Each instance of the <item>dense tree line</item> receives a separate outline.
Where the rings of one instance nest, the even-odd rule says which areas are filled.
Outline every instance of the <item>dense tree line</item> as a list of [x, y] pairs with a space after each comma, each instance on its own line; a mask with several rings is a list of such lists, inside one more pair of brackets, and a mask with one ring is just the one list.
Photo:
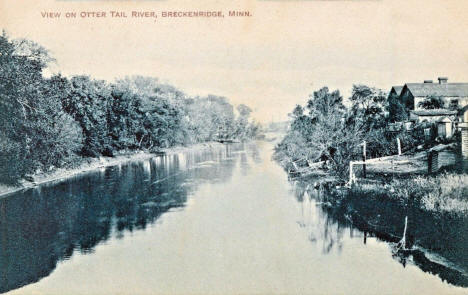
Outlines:
[[275, 157], [285, 166], [295, 161], [305, 160], [309, 163], [323, 161], [324, 167], [337, 176], [345, 178], [348, 172], [348, 163], [353, 159], [359, 159], [362, 154], [362, 143], [366, 141], [368, 157], [375, 157], [393, 154], [397, 151], [396, 137], [407, 143], [414, 142], [413, 135], [405, 132], [390, 132], [387, 128], [390, 119], [387, 115], [389, 107], [386, 94], [382, 90], [362, 85], [354, 85], [349, 100], [351, 105], [347, 107], [343, 102], [343, 98], [338, 91], [331, 92], [325, 87], [313, 93], [305, 106], [297, 105], [290, 115], [292, 121], [289, 129], [285, 137], [276, 148]]
[[17, 185], [19, 180], [40, 171], [48, 171], [55, 168], [75, 166], [87, 157], [112, 156], [119, 151], [142, 150], [156, 151], [162, 148], [218, 140], [244, 140], [255, 138], [260, 130], [260, 126], [249, 117], [251, 110], [245, 105], [238, 106], [236, 115], [233, 106], [223, 97], [210, 95], [206, 97], [189, 97], [175, 87], [161, 83], [155, 78], [137, 76], [124, 78], [111, 83], [86, 76], [76, 76], [69, 78], [59, 75], [46, 78], [42, 73], [53, 60], [45, 49], [38, 44], [28, 40], [11, 40], [4, 31], [0, 38], [0, 183]]

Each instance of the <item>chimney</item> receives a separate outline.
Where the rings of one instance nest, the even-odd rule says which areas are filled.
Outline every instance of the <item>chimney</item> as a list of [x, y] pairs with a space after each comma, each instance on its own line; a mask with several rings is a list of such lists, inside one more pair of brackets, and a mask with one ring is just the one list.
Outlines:
[[433, 80], [424, 80], [424, 83], [433, 83]]
[[448, 80], [448, 78], [446, 77], [439, 77], [438, 80], [439, 80], [439, 84], [446, 84]]

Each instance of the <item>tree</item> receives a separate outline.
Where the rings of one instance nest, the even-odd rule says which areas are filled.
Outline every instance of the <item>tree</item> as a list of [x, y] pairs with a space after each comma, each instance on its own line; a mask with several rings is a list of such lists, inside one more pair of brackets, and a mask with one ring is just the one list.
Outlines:
[[141, 134], [143, 114], [140, 111], [141, 101], [139, 96], [126, 85], [118, 83], [111, 85], [111, 94], [112, 98], [109, 102], [107, 110], [107, 116], [108, 134], [112, 146], [117, 150], [128, 149], [136, 149], [140, 147], [141, 141], [137, 138], [137, 134]]
[[188, 125], [189, 136], [193, 138], [197, 142], [215, 140], [224, 140], [232, 138], [236, 132], [234, 124], [235, 118], [233, 106], [223, 97], [213, 95], [209, 95], [206, 97], [198, 97], [185, 100], [185, 109]]
[[341, 173], [340, 169], [350, 157], [354, 155], [355, 146], [355, 142], [359, 140], [361, 133], [358, 127], [360, 121], [346, 122], [346, 109], [343, 103], [342, 97], [338, 91], [329, 92], [328, 88], [325, 87], [314, 93], [307, 103], [307, 108], [309, 112], [311, 127], [303, 132], [307, 141], [308, 158], [313, 161], [322, 160], [327, 161], [331, 168], [338, 173]]
[[[133, 122], [132, 125], [135, 133], [135, 138], [138, 143], [138, 147], [153, 149], [153, 148], [168, 147], [178, 144], [185, 144], [190, 142], [187, 135], [187, 123], [184, 114], [184, 106], [185, 93], [170, 85], [160, 83], [157, 78], [140, 76], [132, 76], [119, 80], [115, 83], [114, 92], [122, 91], [127, 94], [129, 101], [124, 104], [131, 106], [130, 122], [127, 118], [127, 123]], [[127, 117], [113, 114], [117, 117]]]
[[418, 106], [424, 109], [437, 109], [444, 108], [444, 102], [442, 98], [438, 96], [432, 95], [430, 95], [423, 100], [418, 103]]
[[247, 118], [249, 117], [252, 112], [252, 109], [244, 104], [241, 104], [237, 106], [237, 110], [240, 116], [240, 117]]
[[[367, 144], [367, 153], [369, 157], [376, 157], [393, 154], [396, 150], [396, 138], [407, 138], [408, 136], [405, 132], [397, 134], [387, 131], [388, 121], [399, 121], [406, 120], [408, 115], [407, 110], [399, 100], [397, 96], [390, 95], [388, 102], [384, 91], [376, 88], [363, 85], [355, 85], [350, 99], [353, 103], [351, 110], [351, 115], [347, 121], [361, 120], [363, 124], [362, 127], [365, 132], [362, 138]], [[385, 110], [387, 110], [391, 117], [386, 116]]]
[[138, 135], [140, 141], [144, 143], [144, 146], [151, 149], [157, 147], [169, 147], [178, 144], [183, 143], [184, 139], [183, 132], [181, 128], [182, 113], [175, 105], [171, 104], [169, 100], [157, 96], [151, 97], [143, 98], [141, 108], [138, 110], [144, 114], [143, 121], [143, 133]]
[[[308, 114], [304, 115], [304, 109], [300, 106], [296, 106], [292, 114], [293, 121], [291, 125], [290, 135], [287, 140], [282, 142], [283, 149], [290, 151], [301, 151], [288, 155], [295, 160], [300, 156], [312, 161], [325, 160], [329, 160], [334, 161], [335, 155], [343, 139], [344, 119], [346, 109], [342, 102], [342, 97], [338, 91], [334, 91], [330, 93], [327, 87], [323, 88], [315, 92], [310, 96], [305, 109], [308, 110]], [[293, 148], [299, 143], [305, 144], [302, 148]], [[292, 137], [302, 137], [295, 139]]]
[[45, 48], [29, 40], [10, 40], [4, 32], [0, 37], [0, 183], [17, 184], [20, 179], [34, 174], [39, 170], [48, 171], [56, 167], [73, 166], [85, 157], [113, 156], [114, 152], [127, 149], [142, 149], [155, 150], [176, 145], [237, 137], [242, 139], [255, 137], [260, 131], [260, 124], [249, 120], [251, 109], [244, 105], [238, 107], [239, 117], [236, 121], [233, 107], [226, 98], [212, 95], [201, 98], [190, 98], [177, 88], [160, 82], [156, 78], [139, 76], [127, 77], [112, 84], [86, 76], [76, 76], [68, 79], [60, 75], [55, 75], [48, 79], [43, 77], [42, 72], [52, 60]]
[[42, 78], [42, 71], [51, 60], [46, 49], [31, 41], [23, 40], [10, 40], [4, 32], [0, 39], [0, 129], [1, 145], [0, 182], [11, 184], [17, 184], [19, 179], [28, 174], [32, 174], [38, 169], [45, 170], [53, 166], [58, 167], [71, 164], [76, 147], [80, 144], [80, 132], [73, 120], [61, 110], [60, 94], [55, 87], [55, 81]]
[[342, 178], [347, 178], [349, 160], [350, 161], [360, 156], [361, 144], [364, 140], [374, 143], [380, 143], [385, 134], [384, 130], [385, 122], [385, 95], [381, 90], [362, 85], [354, 85], [351, 99], [352, 105], [348, 110], [344, 105], [342, 97], [338, 91], [330, 92], [326, 86], [312, 94], [307, 102], [306, 107], [296, 106], [290, 116], [293, 120], [287, 135], [275, 150], [276, 157], [285, 157], [293, 161], [300, 159], [305, 159], [313, 162], [324, 161], [332, 174]]
[[67, 96], [63, 98], [62, 103], [63, 109], [77, 121], [82, 129], [84, 138], [81, 153], [82, 156], [86, 156], [97, 157], [101, 155], [112, 156], [113, 152], [108, 135], [108, 126], [107, 122], [108, 110], [108, 103], [112, 100], [110, 88], [105, 81], [92, 79], [87, 76], [76, 76], [71, 78], [68, 91]]
[[384, 111], [388, 108], [387, 96], [383, 90], [375, 88], [364, 85], [353, 85], [352, 94], [350, 100], [352, 103], [351, 112], [352, 110], [354, 116], [359, 116], [363, 118], [368, 124], [368, 128], [373, 128], [369, 125], [382, 123], [385, 121], [385, 115]]
[[406, 121], [409, 117], [409, 111], [406, 107], [401, 101], [398, 95], [392, 93], [392, 94], [389, 95], [388, 100], [387, 110], [389, 114], [389, 121], [392, 122], [399, 122]]
[[252, 111], [249, 107], [243, 104], [239, 104], [236, 108], [239, 114], [235, 124], [236, 124], [236, 129], [234, 135], [234, 137], [243, 141], [244, 141], [250, 138], [249, 129], [250, 129], [249, 122], [249, 117]]
[[77, 154], [81, 151], [83, 138], [81, 129], [78, 123], [68, 114], [63, 111], [61, 102], [62, 98], [66, 97], [69, 89], [63, 86], [67, 84], [67, 79], [59, 75], [44, 80], [42, 84], [40, 105], [36, 107], [37, 112], [32, 113], [31, 119], [35, 121], [36, 129], [30, 134], [31, 140], [32, 157], [36, 159], [37, 162], [41, 162], [44, 167], [48, 169], [52, 166], [57, 167], [62, 167], [76, 164], [79, 160]]

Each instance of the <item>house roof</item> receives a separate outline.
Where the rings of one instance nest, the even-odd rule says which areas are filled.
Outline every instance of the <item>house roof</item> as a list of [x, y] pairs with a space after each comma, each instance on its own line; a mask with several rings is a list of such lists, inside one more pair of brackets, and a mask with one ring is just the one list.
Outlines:
[[433, 96], [450, 97], [468, 97], [468, 83], [445, 83], [441, 84], [437, 83], [407, 83], [405, 85], [414, 97], [427, 97], [433, 95]]
[[395, 91], [398, 96], [400, 96], [401, 92], [404, 87], [405, 86], [392, 86], [392, 90], [396, 90]]
[[451, 119], [447, 117], [442, 117], [444, 118], [440, 118], [440, 119], [436, 121], [439, 123], [449, 123], [453, 121]]
[[425, 110], [417, 110], [411, 111], [411, 115], [412, 114], [419, 116], [441, 116], [456, 115], [458, 112], [456, 110], [440, 109], [427, 109]]

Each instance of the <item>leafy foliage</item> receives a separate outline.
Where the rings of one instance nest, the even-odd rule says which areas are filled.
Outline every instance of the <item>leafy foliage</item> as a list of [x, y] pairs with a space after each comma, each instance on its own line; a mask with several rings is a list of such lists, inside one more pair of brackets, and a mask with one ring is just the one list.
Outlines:
[[74, 121], [62, 110], [54, 79], [47, 80], [42, 77], [42, 70], [51, 59], [48, 55], [46, 50], [31, 41], [10, 41], [4, 32], [0, 39], [0, 129], [1, 143], [0, 182], [10, 184], [16, 184], [20, 178], [32, 173], [38, 169], [45, 170], [53, 166], [65, 166], [70, 164], [74, 157], [74, 152], [81, 146], [81, 131], [77, 127]]
[[333, 174], [341, 178], [346, 178], [348, 171], [348, 163], [352, 160], [360, 159], [362, 152], [362, 143], [366, 141], [368, 157], [376, 157], [394, 153], [396, 149], [396, 137], [411, 142], [412, 138], [403, 132], [399, 133], [392, 133], [387, 131], [388, 118], [386, 114], [388, 107], [386, 95], [382, 90], [362, 85], [354, 85], [350, 99], [351, 106], [347, 108], [343, 103], [343, 99], [338, 91], [331, 92], [325, 87], [313, 93], [309, 98], [305, 107], [296, 106], [290, 116], [292, 120], [290, 129], [285, 137], [275, 150], [275, 156], [285, 167], [289, 161], [307, 160], [307, 162], [314, 162], [323, 161], [326, 168]]
[[430, 96], [429, 96], [422, 101], [418, 103], [418, 106], [424, 109], [437, 109], [444, 108], [444, 103], [443, 98], [432, 95]]
[[389, 121], [392, 122], [399, 122], [406, 121], [409, 117], [409, 110], [396, 94], [392, 93], [388, 98], [388, 102], [387, 109], [389, 113]]
[[261, 131], [260, 125], [252, 121], [249, 117], [251, 109], [243, 104], [238, 107], [238, 119], [234, 113], [234, 107], [223, 97], [213, 96], [190, 98], [173, 86], [161, 83], [156, 78], [139, 76], [127, 77], [111, 83], [86, 76], [74, 76], [69, 79], [60, 75], [44, 78], [42, 72], [53, 59], [43, 47], [29, 40], [10, 40], [4, 32], [0, 39], [0, 183], [16, 185], [21, 179], [38, 171], [48, 171], [57, 167], [64, 167], [76, 165], [85, 157], [113, 156], [116, 152], [143, 149], [151, 151], [173, 146], [216, 140], [247, 140], [256, 137]]

